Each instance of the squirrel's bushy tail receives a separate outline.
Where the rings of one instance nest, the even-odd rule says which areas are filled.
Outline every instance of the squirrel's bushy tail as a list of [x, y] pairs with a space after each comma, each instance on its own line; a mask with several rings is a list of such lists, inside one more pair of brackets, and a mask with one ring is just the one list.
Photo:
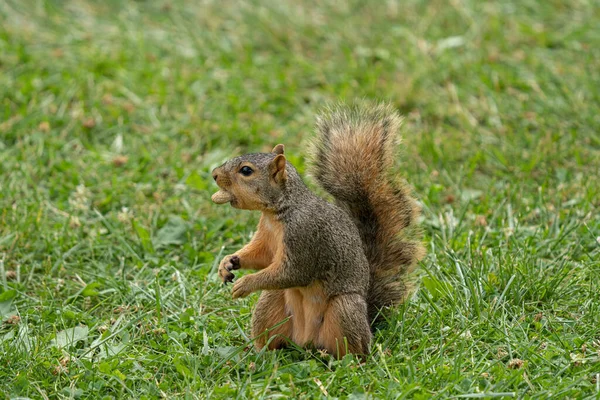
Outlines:
[[410, 195], [408, 189], [392, 175], [401, 117], [388, 105], [383, 104], [372, 106], [355, 104], [350, 106], [333, 106], [317, 119], [318, 134], [315, 145], [313, 174], [323, 188], [335, 198], [337, 204], [351, 215], [359, 229], [371, 270], [371, 279], [368, 297], [369, 315], [373, 320], [381, 308], [401, 303], [412, 291], [411, 273], [424, 254], [424, 248], [419, 240], [415, 227], [419, 210], [414, 199]]

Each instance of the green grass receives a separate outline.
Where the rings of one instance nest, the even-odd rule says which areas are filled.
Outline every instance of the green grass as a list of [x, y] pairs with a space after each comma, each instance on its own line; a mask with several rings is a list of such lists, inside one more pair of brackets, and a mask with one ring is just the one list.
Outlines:
[[[405, 1], [204, 1], [8, 1], [0, 3], [0, 391], [7, 398], [190, 398], [335, 397], [414, 398], [445, 397], [594, 398], [600, 397], [600, 212], [600, 4], [597, 0]], [[422, 203], [428, 255], [422, 263], [422, 287], [411, 301], [392, 313], [387, 325], [376, 333], [372, 352], [364, 364], [350, 357], [337, 362], [300, 349], [259, 353], [251, 348], [248, 336], [251, 311], [257, 295], [235, 302], [216, 278], [216, 262], [248, 241], [259, 216], [211, 204], [211, 169], [230, 156], [286, 143], [290, 158], [302, 172], [316, 112], [327, 102], [357, 98], [391, 101], [406, 116], [400, 169]]]

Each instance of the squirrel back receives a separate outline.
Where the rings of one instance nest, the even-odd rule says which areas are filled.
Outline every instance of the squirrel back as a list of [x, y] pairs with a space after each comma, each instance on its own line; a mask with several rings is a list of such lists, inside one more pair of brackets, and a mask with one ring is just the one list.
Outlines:
[[365, 253], [370, 264], [370, 281], [367, 299], [369, 319], [375, 319], [381, 308], [398, 304], [405, 300], [413, 291], [412, 273], [425, 252], [416, 228], [416, 220], [420, 212], [416, 202], [410, 195], [408, 188], [392, 175], [393, 165], [398, 141], [397, 137], [402, 119], [389, 105], [363, 106], [356, 104], [349, 106], [334, 106], [317, 119], [318, 134], [314, 148], [313, 174], [321, 186], [335, 198], [336, 203], [351, 216], [359, 230]]

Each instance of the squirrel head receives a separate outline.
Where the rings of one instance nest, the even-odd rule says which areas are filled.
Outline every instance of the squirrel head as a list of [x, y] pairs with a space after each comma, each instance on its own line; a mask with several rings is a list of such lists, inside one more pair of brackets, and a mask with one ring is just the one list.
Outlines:
[[284, 148], [283, 144], [279, 144], [269, 153], [257, 153], [243, 155], [229, 160], [212, 171], [213, 178], [221, 190], [212, 195], [212, 201], [217, 204], [230, 203], [232, 207], [242, 209], [267, 211], [272, 209], [282, 194], [288, 177], [286, 169], [287, 162], [284, 153]]

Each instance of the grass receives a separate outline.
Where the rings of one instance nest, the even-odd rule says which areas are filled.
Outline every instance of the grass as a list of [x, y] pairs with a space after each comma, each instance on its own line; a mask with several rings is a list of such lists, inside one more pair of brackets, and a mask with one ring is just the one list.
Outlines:
[[[404, 2], [320, 1], [109, 1], [105, 2], [8, 0], [0, 3], [0, 388], [5, 398], [243, 398], [292, 397], [415, 398], [443, 397], [596, 398], [600, 395], [600, 116], [600, 4], [596, 1], [408, 1]], [[349, 356], [339, 362], [299, 349], [260, 353], [249, 348], [250, 313], [257, 294], [236, 302], [215, 275], [218, 258], [241, 247], [253, 233], [258, 215], [211, 205], [211, 169], [230, 156], [285, 143], [292, 162], [304, 173], [306, 151], [316, 113], [326, 102], [355, 98], [389, 100], [406, 116], [400, 173], [409, 180], [422, 203], [428, 256], [422, 263], [422, 287], [411, 301], [394, 311], [375, 337], [372, 353], [364, 364]]]

